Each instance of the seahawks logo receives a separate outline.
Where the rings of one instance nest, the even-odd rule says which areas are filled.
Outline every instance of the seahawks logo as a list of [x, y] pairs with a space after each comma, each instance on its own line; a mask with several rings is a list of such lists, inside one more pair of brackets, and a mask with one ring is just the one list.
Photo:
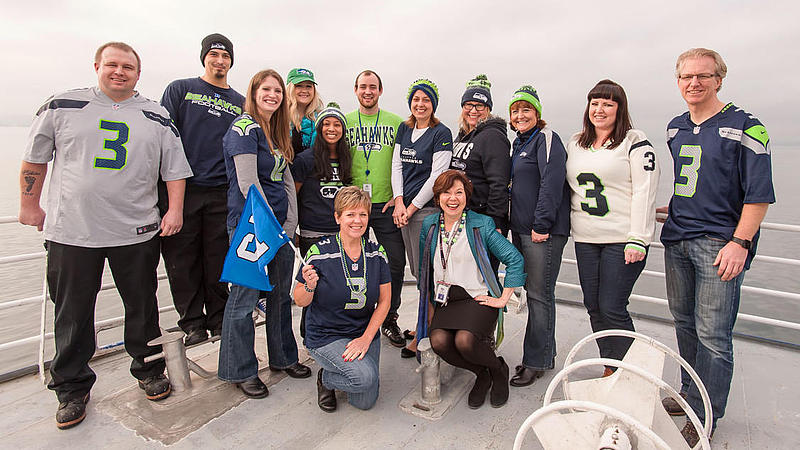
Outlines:
[[324, 186], [320, 188], [320, 193], [323, 198], [333, 199], [336, 195], [338, 191], [340, 188], [337, 186]]
[[479, 92], [477, 92], [473, 94], [473, 98], [482, 102], [488, 102], [488, 97], [485, 95]]

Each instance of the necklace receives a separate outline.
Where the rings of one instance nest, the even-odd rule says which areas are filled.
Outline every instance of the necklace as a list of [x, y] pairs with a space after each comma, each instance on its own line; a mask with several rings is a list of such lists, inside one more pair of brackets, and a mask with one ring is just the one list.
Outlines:
[[[442, 266], [445, 271], [447, 270], [447, 263], [451, 251], [465, 225], [466, 216], [466, 212], [462, 212], [461, 218], [457, 224], [457, 230], [455, 222], [449, 233], [445, 230], [444, 221], [444, 214], [440, 214], [439, 225], [440, 229], [439, 238], [439, 243], [440, 255]], [[446, 246], [446, 254], [444, 249]]]
[[358, 261], [352, 264], [353, 271], [356, 271], [358, 267], [358, 263], [363, 256], [364, 262], [364, 283], [360, 285], [354, 282], [353, 278], [350, 274], [345, 260], [347, 257], [341, 241], [340, 236], [337, 232], [336, 239], [340, 252], [340, 259], [344, 276], [349, 289], [354, 294], [362, 294], [366, 292], [367, 288], [367, 269], [365, 249], [365, 239], [362, 237], [360, 242], [361, 246], [361, 254]]

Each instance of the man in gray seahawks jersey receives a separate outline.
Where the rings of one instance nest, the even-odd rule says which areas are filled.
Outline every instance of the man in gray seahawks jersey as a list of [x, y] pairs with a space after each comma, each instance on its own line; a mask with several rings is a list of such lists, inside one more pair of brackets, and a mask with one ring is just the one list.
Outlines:
[[[95, 351], [94, 309], [106, 258], [125, 307], [125, 348], [133, 359], [130, 369], [149, 400], [161, 400], [172, 392], [161, 360], [145, 363], [143, 358], [160, 351], [160, 347], [148, 347], [146, 342], [159, 336], [156, 269], [159, 258], [158, 235], [173, 235], [181, 229], [185, 178], [192, 175], [177, 131], [170, 121], [168, 112], [157, 103], [144, 98], [134, 90], [141, 71], [140, 58], [133, 48], [119, 41], [102, 45], [96, 52], [94, 65], [99, 86], [69, 91], [53, 96], [40, 108], [32, 125], [20, 175], [21, 196], [19, 222], [43, 229], [47, 250], [47, 277], [50, 294], [55, 304], [55, 356], [50, 368], [52, 379], [47, 387], [55, 391], [60, 403], [56, 416], [57, 427], [64, 429], [77, 425], [85, 418], [85, 405], [96, 377], [88, 364]], [[159, 175], [166, 181], [169, 197], [169, 209], [161, 219], [157, 207], [157, 182]], [[46, 212], [39, 205], [44, 179], [51, 161], [52, 165]]]

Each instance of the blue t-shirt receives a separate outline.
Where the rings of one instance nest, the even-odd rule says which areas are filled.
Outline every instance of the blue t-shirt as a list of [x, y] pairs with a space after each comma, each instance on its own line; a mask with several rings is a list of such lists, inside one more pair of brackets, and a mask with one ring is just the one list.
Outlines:
[[[305, 334], [305, 346], [309, 348], [318, 348], [340, 339], [354, 339], [363, 335], [374, 312], [380, 293], [380, 285], [392, 282], [385, 251], [377, 243], [367, 240], [365, 244], [366, 263], [366, 282], [364, 278], [364, 265], [365, 255], [361, 255], [358, 261], [354, 261], [345, 255], [345, 262], [352, 283], [362, 289], [366, 283], [366, 292], [352, 292], [346, 280], [339, 246], [335, 237], [323, 239], [310, 248], [305, 258], [306, 262], [314, 266], [318, 272], [319, 280], [311, 303], [306, 311]], [[305, 282], [300, 270], [295, 278], [301, 283]]]
[[172, 120], [179, 131], [186, 156], [194, 175], [186, 181], [203, 186], [223, 186], [227, 184], [226, 170], [223, 155], [222, 140], [232, 121], [241, 114], [245, 98], [232, 88], [222, 88], [209, 84], [200, 77], [175, 80], [166, 87], [160, 102], [169, 112]]
[[331, 160], [332, 170], [332, 179], [328, 181], [322, 181], [314, 175], [315, 170], [314, 151], [305, 151], [297, 155], [291, 166], [291, 172], [296, 183], [303, 183], [298, 195], [298, 203], [299, 225], [302, 230], [324, 233], [336, 233], [340, 229], [334, 218], [334, 197], [343, 186], [339, 178], [338, 165], [338, 160]]
[[[432, 169], [433, 154], [442, 151], [452, 152], [452, 132], [441, 122], [432, 128], [428, 128], [416, 141], [412, 143], [412, 130], [404, 122], [399, 125], [396, 138], [396, 151], [400, 150], [400, 159], [402, 164], [403, 186], [403, 197], [405, 206], [409, 206], [430, 176]], [[433, 202], [429, 201], [425, 206], [433, 206]]]
[[263, 131], [250, 115], [245, 113], [235, 119], [223, 139], [224, 158], [227, 171], [228, 187], [228, 226], [233, 227], [237, 225], [243, 209], [245, 199], [240, 190], [234, 164], [233, 157], [240, 154], [257, 154], [257, 175], [267, 201], [279, 223], [283, 224], [286, 220], [288, 208], [288, 199], [284, 186], [283, 176], [287, 166], [287, 160], [279, 153], [271, 150]]
[[570, 204], [569, 187], [566, 181], [566, 151], [560, 137], [547, 126], [543, 129], [535, 128], [519, 135], [513, 143], [511, 170], [511, 202], [510, 227], [513, 232], [529, 235], [532, 229], [538, 233], [568, 236], [570, 231]]
[[[661, 239], [664, 244], [670, 244], [707, 235], [721, 240], [730, 240], [740, 219], [744, 203], [774, 203], [775, 199], [772, 181], [769, 138], [765, 128], [756, 117], [729, 103], [717, 114], [698, 125], [693, 123], [688, 112], [673, 119], [668, 126], [668, 145], [674, 161], [674, 193], [670, 201], [668, 218], [662, 229]], [[755, 253], [756, 233], [747, 262], [748, 266]]]

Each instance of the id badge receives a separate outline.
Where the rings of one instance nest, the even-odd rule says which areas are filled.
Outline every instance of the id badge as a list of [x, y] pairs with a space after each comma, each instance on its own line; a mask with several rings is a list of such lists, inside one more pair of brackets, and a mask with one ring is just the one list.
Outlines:
[[364, 191], [368, 194], [371, 199], [372, 195], [372, 184], [370, 183], [364, 183], [363, 186], [363, 191]]
[[437, 303], [443, 306], [447, 304], [448, 297], [451, 284], [443, 281], [438, 281], [436, 284], [436, 294], [434, 300]]

